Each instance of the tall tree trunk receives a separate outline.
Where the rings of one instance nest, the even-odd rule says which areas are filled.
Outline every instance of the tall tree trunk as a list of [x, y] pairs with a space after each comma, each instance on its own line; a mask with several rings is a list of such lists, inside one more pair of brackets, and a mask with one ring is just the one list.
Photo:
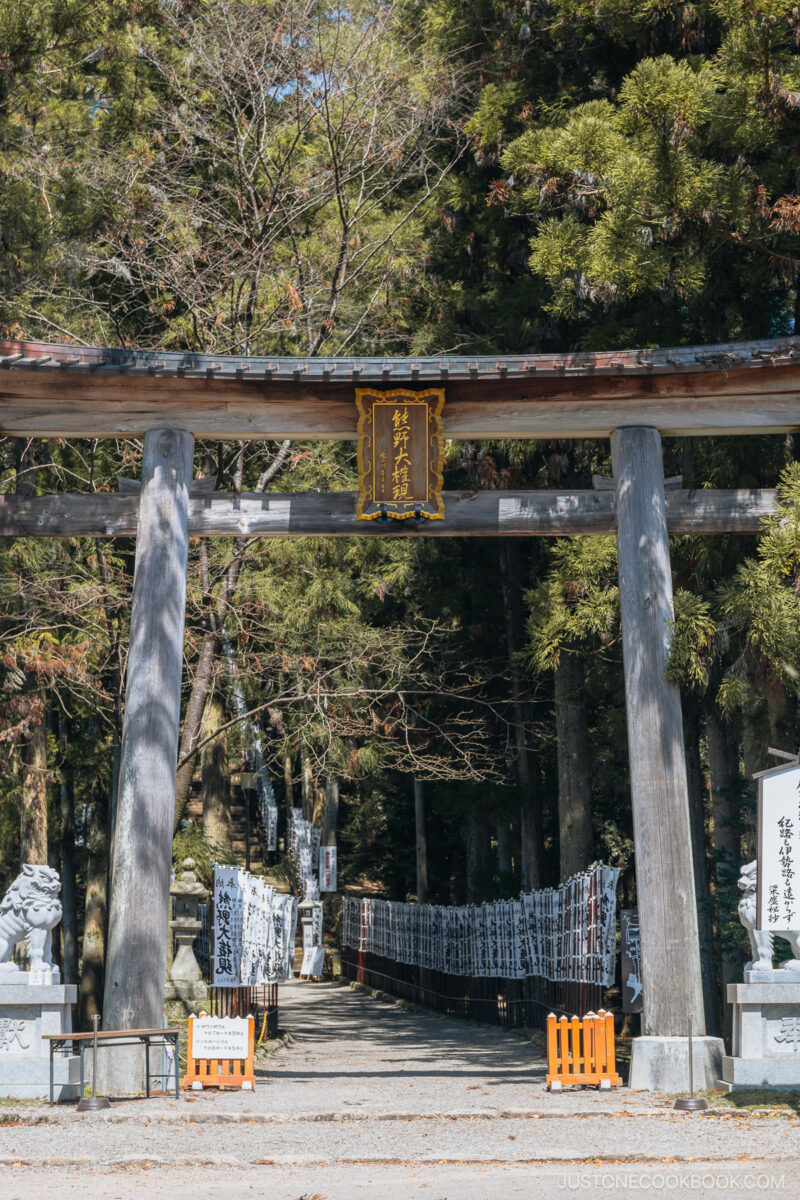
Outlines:
[[305, 820], [311, 821], [313, 816], [313, 784], [310, 760], [307, 750], [304, 746], [301, 750], [301, 765], [302, 777], [301, 781], [302, 811]]
[[[178, 755], [178, 766], [176, 774], [176, 793], [174, 823], [174, 831], [178, 829], [189, 796], [196, 763], [196, 753], [194, 748], [199, 741], [206, 704], [216, 674], [216, 661], [221, 642], [219, 631], [215, 624], [215, 628], [204, 635], [181, 733]], [[220, 602], [218, 609], [223, 608], [226, 614], [228, 605]]]
[[708, 870], [705, 803], [706, 791], [701, 758], [700, 744], [701, 726], [699, 702], [692, 696], [683, 695], [682, 699], [684, 738], [695, 885], [702, 980], [707, 1034], [716, 1037], [721, 1026], [721, 1013], [714, 966], [714, 943]]
[[63, 914], [61, 923], [63, 975], [64, 983], [75, 984], [78, 980], [77, 908], [74, 846], [75, 836], [74, 792], [71, 767], [67, 764], [68, 737], [67, 720], [60, 709], [58, 715], [58, 734], [61, 759], [60, 808], [61, 826], [60, 853], [61, 894]]
[[[205, 743], [201, 751], [201, 781], [204, 833], [207, 840], [225, 856], [231, 851], [232, 823], [230, 804], [230, 786], [227, 757], [227, 740], [224, 735]], [[214, 735], [226, 721], [226, 713], [219, 692], [215, 690], [209, 698], [203, 723], [203, 738]]]
[[[29, 708], [28, 718], [29, 730], [27, 741], [22, 745], [22, 777], [20, 823], [20, 858], [22, 863], [48, 865], [47, 836], [47, 804], [46, 781], [47, 759], [46, 726], [46, 703], [44, 694], [34, 673], [26, 671], [24, 688]], [[15, 492], [21, 496], [32, 496], [34, 492], [32, 468], [35, 456], [35, 443], [30, 439], [15, 439]], [[19, 602], [21, 612], [26, 616], [29, 627], [36, 626], [36, 607], [27, 585], [26, 572], [20, 571]]]
[[503, 819], [496, 824], [497, 864], [498, 873], [503, 881], [507, 882], [512, 873], [511, 840], [511, 832], [509, 823], [507, 819]]
[[466, 854], [466, 879], [465, 898], [467, 903], [475, 902], [477, 891], [477, 879], [480, 866], [480, 831], [477, 811], [473, 808], [469, 813], [465, 828]]
[[748, 782], [752, 802], [744, 810], [743, 848], [743, 861], [751, 861], [757, 854], [757, 831], [756, 824], [757, 802], [757, 786], [752, 777], [755, 773], [775, 765], [776, 760], [767, 755], [767, 748], [770, 744], [771, 731], [768, 707], [762, 697], [751, 694], [742, 710], [742, 754], [745, 778]]
[[[174, 819], [173, 828], [177, 831], [189, 796], [196, 760], [196, 746], [199, 741], [207, 701], [214, 685], [224, 623], [236, 591], [246, 549], [246, 542], [236, 538], [232, 556], [225, 573], [221, 590], [213, 607], [209, 604], [205, 612], [206, 630], [202, 642], [181, 732], [179, 745]], [[207, 551], [204, 544], [201, 560], [204, 594], [208, 591]]]
[[742, 957], [731, 945], [741, 933], [737, 912], [739, 893], [737, 883], [742, 861], [741, 846], [741, 828], [737, 802], [742, 793], [744, 785], [739, 769], [738, 741], [734, 727], [722, 721], [715, 707], [707, 716], [706, 724], [713, 823], [714, 867], [717, 904], [717, 944], [720, 948], [720, 978], [722, 1002], [722, 1030], [727, 1046], [731, 1046], [732, 1020], [732, 1006], [727, 1003], [727, 984], [741, 980]]
[[79, 993], [79, 1017], [81, 1028], [85, 1030], [91, 1028], [92, 1017], [96, 1013], [102, 1015], [104, 985], [106, 919], [107, 908], [108, 843], [106, 834], [107, 826], [107, 806], [105, 801], [98, 798], [93, 806], [89, 850]]
[[48, 860], [47, 833], [47, 741], [44, 717], [44, 698], [39, 691], [36, 695], [36, 709], [42, 714], [31, 727], [28, 739], [23, 748], [22, 793], [20, 820], [20, 855], [22, 863], [46, 865]]
[[294, 804], [293, 773], [293, 754], [290, 746], [287, 741], [283, 759], [284, 775], [285, 801], [287, 815], [291, 810]]
[[427, 903], [428, 895], [428, 866], [425, 818], [425, 803], [423, 782], [415, 776], [413, 783], [414, 795], [416, 863], [416, 880], [417, 900], [419, 904]]
[[[206, 613], [206, 631], [203, 638], [179, 742], [175, 797], [174, 830], [179, 828], [191, 787], [202, 720], [208, 696], [213, 686], [217, 657], [219, 653], [223, 626], [235, 594], [249, 543], [243, 539], [236, 539], [219, 594], [214, 603], [210, 593], [207, 571], [202, 569], [203, 555], [201, 551], [201, 566], [204, 595], [209, 601]], [[280, 470], [288, 455], [291, 444], [288, 440], [283, 442], [271, 463], [262, 473], [253, 490], [260, 494]], [[242, 491], [242, 455], [240, 451], [233, 479], [234, 490]]]
[[490, 842], [488, 820], [482, 808], [473, 807], [470, 811], [467, 826], [467, 900], [471, 903], [476, 902], [482, 894], [485, 877], [489, 870]]
[[522, 645], [524, 629], [519, 556], [519, 548], [509, 539], [504, 539], [500, 546], [499, 560], [502, 589], [506, 641], [514, 719], [515, 755], [520, 797], [521, 869], [523, 888], [534, 889], [541, 886], [541, 810], [534, 783], [531, 752], [527, 739], [527, 717], [525, 701], [526, 680], [516, 655]]
[[332, 847], [337, 846], [337, 835], [338, 817], [340, 798], [338, 778], [334, 775], [328, 775], [325, 782], [325, 803], [320, 845]]
[[323, 785], [318, 785], [312, 788], [312, 797], [313, 801], [312, 812], [312, 823], [321, 828], [324, 821], [325, 809], [327, 800], [326, 795], [326, 787]]
[[562, 651], [554, 676], [555, 713], [557, 741], [560, 880], [564, 881], [589, 866], [593, 859], [592, 811], [591, 781], [587, 765], [588, 721], [583, 664], [579, 654]]

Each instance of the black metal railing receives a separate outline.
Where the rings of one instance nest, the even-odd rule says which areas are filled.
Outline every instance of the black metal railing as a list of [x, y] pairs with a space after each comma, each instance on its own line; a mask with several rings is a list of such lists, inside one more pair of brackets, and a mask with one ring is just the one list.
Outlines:
[[238, 988], [210, 987], [210, 1015], [224, 1017], [248, 1016], [253, 1015], [257, 1042], [274, 1038], [278, 1035], [278, 984], [272, 984]]
[[576, 982], [554, 982], [538, 977], [515, 979], [458, 976], [395, 961], [344, 946], [341, 952], [342, 973], [344, 977], [446, 1015], [510, 1029], [544, 1027], [548, 1013], [582, 1016], [603, 1007], [605, 990], [601, 984]]

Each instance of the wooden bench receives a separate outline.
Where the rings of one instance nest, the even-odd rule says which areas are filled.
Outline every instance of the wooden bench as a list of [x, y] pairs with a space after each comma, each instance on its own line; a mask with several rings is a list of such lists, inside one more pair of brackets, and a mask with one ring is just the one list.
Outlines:
[[173, 1069], [167, 1075], [155, 1073], [155, 1078], [167, 1079], [174, 1073], [175, 1097], [179, 1097], [179, 1077], [178, 1044], [180, 1030], [176, 1028], [156, 1029], [106, 1030], [97, 1032], [69, 1033], [43, 1035], [43, 1040], [50, 1042], [50, 1079], [49, 1102], [53, 1107], [54, 1075], [54, 1056], [58, 1051], [65, 1052], [68, 1043], [77, 1048], [80, 1056], [80, 1099], [84, 1097], [85, 1080], [84, 1059], [87, 1047], [91, 1047], [96, 1035], [98, 1047], [105, 1045], [144, 1045], [145, 1051], [146, 1097], [150, 1097], [151, 1077], [149, 1051], [152, 1045], [173, 1046]]

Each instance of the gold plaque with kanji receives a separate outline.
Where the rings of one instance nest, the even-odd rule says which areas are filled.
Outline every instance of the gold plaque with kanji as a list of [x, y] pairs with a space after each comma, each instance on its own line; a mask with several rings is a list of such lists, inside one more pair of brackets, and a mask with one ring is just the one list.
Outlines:
[[421, 517], [436, 519], [444, 517], [442, 494], [442, 411], [445, 397], [444, 389], [429, 389], [417, 392], [400, 389], [383, 392], [356, 388], [356, 402], [359, 415], [358, 428], [358, 464], [360, 484], [357, 517], [365, 520], [387, 517], [398, 519]]

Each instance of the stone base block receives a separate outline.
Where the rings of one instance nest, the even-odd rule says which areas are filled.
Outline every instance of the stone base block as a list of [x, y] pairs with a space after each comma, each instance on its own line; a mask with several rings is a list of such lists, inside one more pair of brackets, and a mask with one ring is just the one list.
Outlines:
[[71, 1031], [71, 1007], [77, 1000], [77, 986], [67, 985], [4, 984], [0, 990], [0, 1084], [3, 1077], [3, 1064], [7, 1058], [26, 1055], [30, 1059], [49, 1059], [49, 1044], [42, 1035], [57, 1034]]
[[800, 1055], [786, 1055], [778, 1057], [766, 1057], [745, 1059], [723, 1056], [721, 1075], [718, 1085], [730, 1092], [737, 1088], [749, 1089], [766, 1088], [764, 1089], [795, 1091], [800, 1090]]
[[743, 979], [745, 984], [766, 983], [776, 983], [780, 982], [796, 984], [800, 983], [800, 961], [795, 968], [753, 968], [744, 971]]
[[[687, 1037], [640, 1036], [632, 1041], [629, 1087], [634, 1090], [649, 1090], [670, 1093], [689, 1092], [689, 1054]], [[704, 1036], [691, 1039], [694, 1090], [715, 1089], [721, 1074], [724, 1049], [722, 1038]]]
[[165, 1014], [168, 1020], [173, 1020], [187, 1017], [193, 1014], [197, 1014], [202, 1010], [208, 1011], [210, 1006], [210, 994], [208, 985], [202, 981], [168, 980], [166, 985], [165, 1002]]
[[[11, 983], [5, 977], [0, 988], [0, 1096], [18, 1098], [44, 1098], [48, 1097], [50, 1044], [46, 1035], [59, 1035], [71, 1031], [71, 1010], [78, 997], [76, 985], [46, 984], [27, 981], [28, 973], [19, 973]], [[78, 1099], [79, 1057], [57, 1055], [54, 1061], [55, 1099]]]
[[[47, 1099], [49, 1094], [49, 1059], [19, 1057], [4, 1055], [0, 1059], [0, 1097], [24, 1099]], [[58, 1056], [54, 1059], [54, 1100], [78, 1100], [80, 1096], [80, 1064], [78, 1055]]]
[[732, 1058], [751, 1060], [775, 1057], [800, 1057], [800, 980], [792, 983], [782, 982], [728, 984], [728, 1000], [733, 1004], [733, 1017]]
[[61, 984], [60, 970], [52, 966], [36, 971], [22, 970], [13, 962], [0, 963], [0, 985], [57, 986]]

